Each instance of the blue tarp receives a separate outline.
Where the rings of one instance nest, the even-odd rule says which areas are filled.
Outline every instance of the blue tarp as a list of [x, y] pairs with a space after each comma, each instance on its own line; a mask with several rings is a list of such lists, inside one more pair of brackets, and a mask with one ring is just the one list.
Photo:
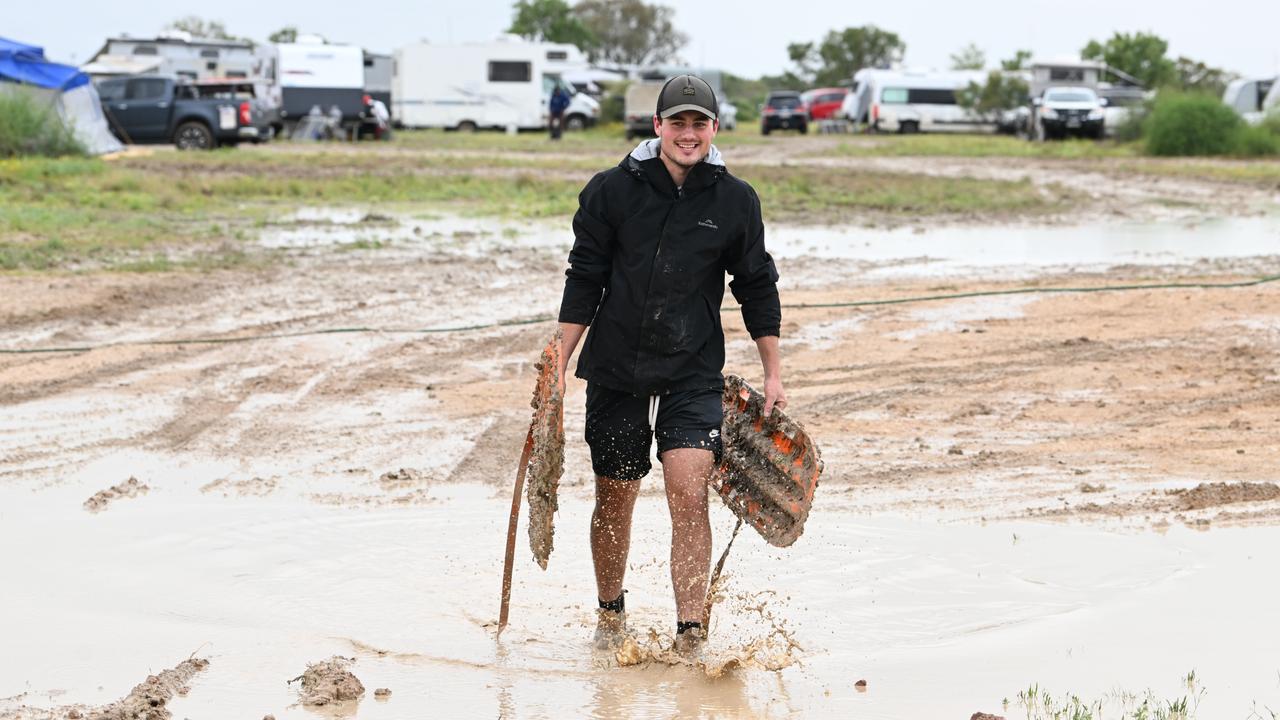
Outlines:
[[51, 62], [45, 59], [43, 48], [36, 46], [20, 43], [0, 37], [0, 80], [35, 85], [39, 87], [67, 91], [90, 83], [89, 76], [74, 67]]

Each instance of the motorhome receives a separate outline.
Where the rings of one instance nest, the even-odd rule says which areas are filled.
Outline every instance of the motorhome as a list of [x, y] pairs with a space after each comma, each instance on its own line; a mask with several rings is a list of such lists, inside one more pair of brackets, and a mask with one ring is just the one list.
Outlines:
[[1224, 90], [1223, 101], [1250, 124], [1260, 123], [1264, 115], [1271, 107], [1276, 105], [1280, 95], [1278, 78], [1273, 76], [1264, 78], [1242, 78], [1231, 81]]
[[108, 38], [103, 45], [84, 66], [84, 71], [95, 77], [102, 77], [151, 72], [165, 73], [192, 80], [203, 80], [211, 78], [241, 78], [256, 79], [273, 76], [270, 53], [263, 52], [264, 46], [245, 40], [220, 40], [192, 37], [189, 33], [175, 31], [151, 38], [135, 38], [124, 36]]
[[292, 124], [318, 107], [322, 113], [329, 113], [335, 105], [341, 111], [344, 122], [351, 122], [358, 118], [364, 107], [362, 100], [365, 90], [365, 59], [363, 50], [355, 45], [329, 44], [318, 37], [298, 37], [298, 42], [275, 45], [283, 117], [288, 124]]
[[894, 72], [878, 72], [865, 77], [862, 92], [867, 97], [868, 107], [866, 121], [873, 130], [880, 132], [912, 133], [917, 132], [995, 132], [995, 122], [959, 105], [956, 93], [971, 83], [985, 81], [986, 73], [982, 71], [961, 71], [927, 72], [898, 71]]
[[[594, 123], [598, 116], [600, 106], [561, 79], [564, 73], [587, 65], [580, 50], [571, 44], [527, 42], [517, 36], [505, 35], [492, 42], [452, 45], [420, 43], [402, 47], [394, 52], [392, 91], [394, 116], [406, 127], [469, 130], [484, 128], [543, 129], [549, 122], [549, 99], [553, 89], [559, 84], [574, 96], [565, 116], [567, 128]], [[580, 122], [576, 116], [586, 113]]]

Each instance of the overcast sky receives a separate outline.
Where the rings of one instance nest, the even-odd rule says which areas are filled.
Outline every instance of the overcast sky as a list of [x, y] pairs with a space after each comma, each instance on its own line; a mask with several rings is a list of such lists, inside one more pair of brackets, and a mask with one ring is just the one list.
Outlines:
[[[1104, 39], [1114, 32], [1151, 31], [1169, 40], [1171, 56], [1184, 55], [1249, 76], [1280, 72], [1280, 3], [1273, 0], [1219, 0], [1211, 3], [1176, 0], [974, 0], [950, 2], [854, 2], [842, 0], [699, 2], [672, 0], [677, 27], [691, 38], [682, 58], [691, 64], [717, 67], [748, 77], [778, 73], [787, 67], [786, 44], [820, 39], [827, 31], [871, 23], [897, 33], [907, 43], [906, 64], [915, 67], [947, 67], [950, 55], [971, 41], [986, 51], [989, 64], [1026, 47], [1042, 59], [1074, 54], [1091, 38]], [[263, 40], [273, 31], [287, 25], [384, 52], [421, 39], [442, 43], [487, 40], [506, 29], [512, 16], [511, 0], [379, 0], [338, 3], [244, 0], [142, 2], [138, 0], [49, 0], [29, 4], [11, 0], [21, 10], [5, 12], [0, 35], [45, 47], [52, 60], [85, 63], [109, 34], [153, 35], [172, 19], [191, 14], [222, 21], [231, 33]]]

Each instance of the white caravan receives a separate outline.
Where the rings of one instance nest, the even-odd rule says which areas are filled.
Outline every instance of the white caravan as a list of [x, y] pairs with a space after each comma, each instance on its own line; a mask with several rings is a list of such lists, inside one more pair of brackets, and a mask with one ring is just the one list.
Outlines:
[[108, 38], [102, 47], [88, 60], [86, 72], [97, 77], [102, 77], [140, 72], [156, 72], [175, 75], [193, 80], [203, 80], [213, 78], [232, 78], [261, 79], [271, 76], [270, 58], [265, 56], [260, 45], [248, 40], [218, 40], [193, 37], [186, 32], [170, 32], [154, 38], [133, 38], [126, 36]]
[[[516, 36], [502, 36], [497, 41], [457, 45], [415, 44], [395, 50], [392, 89], [394, 115], [405, 127], [471, 130], [482, 128], [543, 129], [549, 122], [549, 99], [552, 89], [559, 84], [573, 95], [574, 89], [562, 80], [562, 74], [587, 65], [578, 48], [566, 44], [527, 42]], [[594, 123], [599, 116], [599, 105], [584, 94], [576, 93], [565, 115], [566, 127], [573, 128]]]
[[354, 121], [364, 108], [362, 100], [365, 90], [365, 69], [364, 52], [359, 46], [324, 43], [320, 38], [299, 37], [300, 42], [276, 45], [278, 79], [285, 121], [293, 124], [317, 106], [326, 115], [334, 105], [341, 110], [344, 121]]

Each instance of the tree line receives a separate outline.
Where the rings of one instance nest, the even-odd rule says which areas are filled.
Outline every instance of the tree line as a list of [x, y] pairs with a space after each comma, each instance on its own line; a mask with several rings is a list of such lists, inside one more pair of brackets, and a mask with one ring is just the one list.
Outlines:
[[[678, 63], [680, 51], [688, 44], [688, 36], [676, 28], [671, 7], [639, 0], [580, 0], [571, 6], [566, 0], [519, 0], [513, 4], [513, 16], [508, 31], [530, 40], [565, 43], [579, 47], [593, 64], [633, 66]], [[865, 68], [888, 68], [902, 61], [908, 46], [897, 33], [871, 25], [829, 30], [820, 40], [788, 43], [787, 52], [791, 65], [778, 75], [765, 75], [755, 82], [734, 76], [730, 83], [785, 89], [848, 85], [856, 71]], [[1132, 77], [1148, 89], [1171, 89], [1220, 95], [1236, 74], [1185, 56], [1168, 57], [1168, 42], [1154, 33], [1115, 33], [1105, 41], [1091, 39], [1080, 51], [1082, 59], [1098, 60]], [[1021, 49], [991, 72], [986, 83], [969, 88], [975, 104], [987, 110], [1009, 105], [1020, 91], [1025, 99], [1025, 84], [1015, 76], [1028, 63], [1032, 52]], [[189, 32], [193, 37], [236, 39], [221, 22], [190, 15], [170, 22], [165, 29]], [[972, 42], [950, 56], [952, 69], [982, 70], [988, 67], [985, 52]], [[298, 35], [297, 26], [287, 26], [269, 35], [270, 42], [293, 42]]]

